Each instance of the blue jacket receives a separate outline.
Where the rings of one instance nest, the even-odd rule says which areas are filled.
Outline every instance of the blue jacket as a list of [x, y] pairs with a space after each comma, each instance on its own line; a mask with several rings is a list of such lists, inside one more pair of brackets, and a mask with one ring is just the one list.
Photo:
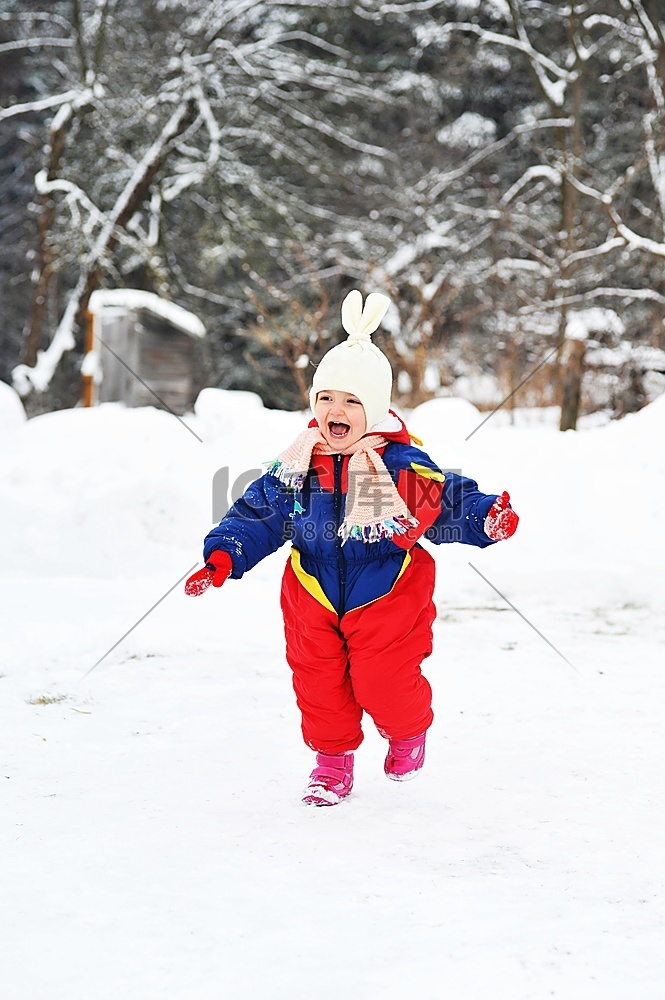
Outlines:
[[351, 538], [343, 543], [337, 533], [344, 516], [349, 455], [315, 455], [303, 487], [297, 494], [269, 472], [251, 484], [204, 541], [204, 561], [217, 549], [227, 551], [233, 563], [232, 578], [237, 579], [289, 539], [292, 543], [292, 565], [301, 583], [319, 602], [339, 615], [386, 596], [410, 563], [409, 549], [423, 536], [435, 544], [455, 541], [482, 547], [494, 544], [484, 532], [484, 520], [498, 495], [481, 493], [475, 481], [452, 472], [444, 475], [428, 455], [413, 443], [404, 425], [399, 432], [383, 435], [389, 440], [382, 452], [383, 461], [411, 513], [419, 520], [419, 526], [406, 533], [370, 543]]

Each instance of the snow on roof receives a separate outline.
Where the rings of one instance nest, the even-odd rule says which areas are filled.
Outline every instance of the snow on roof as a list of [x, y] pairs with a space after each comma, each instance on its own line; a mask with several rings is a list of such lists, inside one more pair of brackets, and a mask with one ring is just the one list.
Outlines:
[[205, 327], [197, 316], [172, 302], [164, 299], [153, 293], [135, 289], [114, 289], [112, 290], [98, 290], [92, 293], [88, 308], [91, 313], [96, 314], [108, 307], [121, 308], [132, 310], [142, 309], [160, 317], [186, 333], [194, 337], [204, 337], [206, 333]]

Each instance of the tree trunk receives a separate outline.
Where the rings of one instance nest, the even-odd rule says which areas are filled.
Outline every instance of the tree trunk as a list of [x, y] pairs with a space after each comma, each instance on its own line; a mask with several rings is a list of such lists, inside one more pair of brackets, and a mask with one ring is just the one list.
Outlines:
[[[38, 273], [33, 295], [30, 323], [25, 342], [22, 363], [31, 367], [35, 365], [38, 351], [42, 346], [50, 280], [52, 271], [53, 259], [49, 243], [49, 236], [54, 223], [55, 205], [53, 195], [43, 192], [40, 196], [40, 213], [38, 223], [38, 240], [37, 261]], [[72, 117], [71, 113], [55, 131], [51, 132], [46, 174], [46, 182], [52, 182], [56, 176], [64, 148], [66, 131]]]
[[[577, 33], [577, 10], [574, 2], [570, 4], [568, 20], [568, 35], [571, 52], [574, 56], [573, 70], [575, 77], [571, 86], [571, 99], [569, 115], [572, 119], [572, 129], [562, 134], [562, 157], [566, 165], [565, 172], [562, 178], [562, 227], [563, 239], [560, 249], [562, 260], [558, 278], [559, 290], [563, 298], [571, 291], [575, 270], [568, 262], [568, 258], [577, 248], [576, 226], [578, 207], [578, 190], [568, 179], [578, 174], [582, 150], [581, 126], [582, 104], [582, 76], [584, 63], [579, 56]], [[562, 346], [561, 363], [563, 381], [560, 388], [562, 403], [560, 430], [575, 429], [578, 416], [583, 360], [586, 344], [582, 341], [564, 341], [568, 318], [568, 307], [562, 303], [559, 319], [559, 342]]]
[[584, 372], [584, 360], [586, 348], [586, 341], [569, 339], [565, 343], [561, 360], [561, 364], [563, 369], [561, 382], [562, 396], [560, 426], [561, 431], [576, 429], [579, 412], [582, 379]]

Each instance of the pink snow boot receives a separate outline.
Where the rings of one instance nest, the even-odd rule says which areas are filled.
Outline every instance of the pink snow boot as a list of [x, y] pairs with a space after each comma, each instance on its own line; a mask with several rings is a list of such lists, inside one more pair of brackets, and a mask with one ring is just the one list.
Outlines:
[[337, 804], [350, 793], [353, 785], [353, 776], [354, 754], [350, 753], [331, 755], [317, 752], [316, 759], [316, 766], [311, 773], [309, 782], [302, 799], [303, 804], [322, 806], [331, 806]]
[[385, 760], [384, 771], [389, 778], [396, 781], [406, 781], [415, 778], [423, 766], [425, 758], [425, 733], [406, 740], [391, 739], [388, 753]]

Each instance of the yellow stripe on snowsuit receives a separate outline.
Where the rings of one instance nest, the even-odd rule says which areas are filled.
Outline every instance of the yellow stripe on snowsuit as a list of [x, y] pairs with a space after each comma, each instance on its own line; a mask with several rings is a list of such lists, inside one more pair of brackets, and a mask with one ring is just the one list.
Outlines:
[[[326, 595], [318, 580], [312, 575], [307, 573], [301, 566], [301, 553], [293, 546], [291, 553], [291, 564], [297, 578], [305, 590], [319, 603], [334, 614], [338, 613]], [[390, 594], [411, 562], [411, 555], [407, 552], [401, 566], [398, 574], [392, 586], [388, 592], [356, 608], [350, 610], [354, 611], [363, 608]]]
[[327, 609], [336, 614], [336, 610], [325, 594], [319, 582], [314, 576], [309, 574], [302, 568], [300, 554], [299, 550], [293, 547], [291, 553], [291, 561], [292, 567], [297, 578], [305, 590]]
[[445, 482], [445, 475], [437, 470], [412, 462], [410, 464], [413, 471], [419, 475], [438, 482]]

